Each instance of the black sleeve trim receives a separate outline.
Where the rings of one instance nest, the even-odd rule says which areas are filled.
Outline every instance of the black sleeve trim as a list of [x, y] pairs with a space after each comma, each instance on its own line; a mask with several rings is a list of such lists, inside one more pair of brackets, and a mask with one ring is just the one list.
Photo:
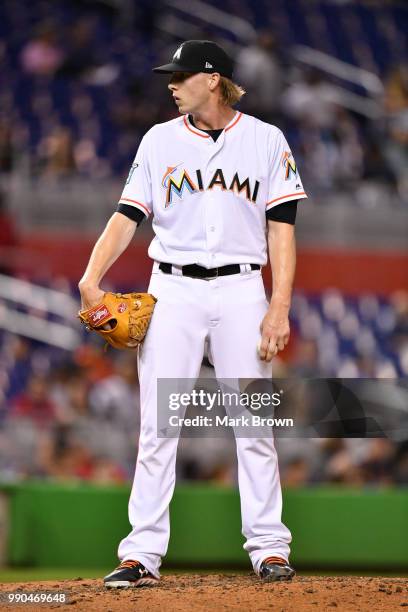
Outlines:
[[138, 227], [147, 217], [140, 209], [130, 205], [119, 203], [117, 208], [117, 212], [121, 213], [137, 223]]
[[297, 208], [298, 200], [293, 200], [281, 204], [274, 207], [266, 211], [266, 217], [268, 220], [282, 222], [294, 225], [296, 220]]

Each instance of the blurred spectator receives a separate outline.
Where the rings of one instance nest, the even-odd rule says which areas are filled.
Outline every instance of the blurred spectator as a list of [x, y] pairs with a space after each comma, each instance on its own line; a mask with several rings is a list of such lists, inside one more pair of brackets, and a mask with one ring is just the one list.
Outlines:
[[347, 440], [339, 438], [323, 438], [316, 441], [317, 445], [311, 468], [311, 482], [321, 482], [344, 483], [351, 485], [358, 485], [363, 483], [363, 473], [358, 465], [354, 462], [351, 454], [347, 448]]
[[11, 415], [17, 417], [30, 418], [37, 426], [49, 426], [54, 422], [57, 410], [55, 405], [51, 399], [49, 393], [49, 384], [46, 378], [38, 375], [32, 375], [28, 381], [26, 390], [16, 397], [11, 404]]
[[67, 403], [67, 407], [69, 407], [69, 417], [66, 412], [64, 415], [69, 422], [76, 424], [80, 423], [81, 419], [88, 419], [90, 407], [89, 402], [89, 383], [80, 371], [76, 374], [68, 379], [65, 386], [65, 391]]
[[13, 263], [14, 253], [13, 249], [18, 245], [18, 238], [17, 229], [13, 217], [8, 211], [6, 205], [6, 200], [4, 194], [0, 191], [0, 274], [12, 275], [14, 267]]
[[111, 375], [113, 371], [113, 364], [110, 356], [105, 353], [102, 353], [98, 347], [87, 344], [88, 345], [83, 344], [74, 352], [73, 359], [75, 364], [81, 368], [83, 374], [89, 383], [94, 383]]
[[233, 458], [236, 456], [235, 445], [232, 435], [228, 435], [221, 440], [208, 435], [204, 431], [202, 436], [193, 438], [181, 437], [178, 449], [178, 461], [176, 467], [178, 477], [183, 480], [206, 480], [223, 484], [233, 484], [237, 482], [237, 466]]
[[73, 140], [71, 131], [66, 127], [58, 126], [52, 130], [50, 135], [44, 138], [40, 143], [38, 148], [39, 156], [39, 171], [42, 177], [47, 178], [59, 178], [66, 177], [72, 174], [76, 169], [74, 157]]
[[408, 486], [408, 441], [399, 444], [396, 450], [395, 455], [395, 461], [393, 467], [393, 474], [396, 484]]
[[74, 422], [76, 417], [76, 413], [71, 401], [70, 389], [77, 379], [83, 378], [83, 373], [79, 367], [70, 361], [66, 361], [55, 368], [51, 374], [50, 383], [50, 396], [57, 407], [58, 413], [58, 421], [63, 426], [67, 426]]
[[111, 109], [112, 119], [119, 128], [135, 130], [142, 136], [153, 124], [162, 120], [162, 110], [158, 104], [143, 95], [143, 82], [135, 79], [129, 89], [127, 97], [121, 97]]
[[[408, 350], [408, 290], [400, 290], [391, 295], [390, 299], [395, 315], [395, 326], [391, 333], [390, 342], [391, 349], [402, 357]], [[404, 373], [408, 375], [408, 366]]]
[[78, 173], [88, 176], [95, 180], [111, 175], [111, 170], [108, 161], [104, 159], [99, 158], [96, 151], [95, 143], [93, 140], [84, 138], [80, 140], [74, 147], [74, 160]]
[[155, 2], [151, 2], [151, 0], [138, 0], [131, 9], [133, 9], [134, 25], [141, 27], [145, 37], [149, 40], [154, 37], [156, 24], [163, 10], [163, 4], [162, 0], [155, 0]]
[[294, 360], [291, 369], [292, 375], [302, 378], [311, 378], [319, 376], [320, 372], [318, 361], [318, 350], [316, 342], [314, 340], [302, 339], [298, 339], [296, 345], [296, 351], [294, 355]]
[[408, 64], [403, 64], [393, 69], [386, 83], [385, 89], [384, 106], [386, 114], [386, 125], [387, 137], [385, 141], [384, 152], [389, 168], [395, 178], [400, 196], [406, 204], [408, 201], [408, 180], [406, 170], [408, 166]]
[[96, 482], [100, 484], [119, 484], [125, 482], [128, 477], [127, 473], [122, 469], [118, 462], [102, 455], [97, 457], [90, 445], [77, 439], [70, 428], [63, 426], [56, 429], [53, 438], [43, 438], [38, 449], [37, 457], [39, 469], [46, 476], [59, 481], [82, 480]]
[[11, 335], [3, 340], [1, 354], [3, 369], [7, 371], [8, 375], [7, 390], [7, 399], [10, 401], [17, 395], [23, 392], [26, 386], [32, 367], [31, 362], [32, 350], [29, 341], [19, 336]]
[[255, 115], [263, 120], [274, 124], [278, 122], [276, 115], [279, 107], [283, 81], [282, 70], [278, 54], [275, 36], [270, 30], [263, 30], [259, 32], [255, 43], [243, 48], [236, 57], [236, 65], [234, 73], [234, 80], [245, 88], [248, 94], [243, 99], [241, 106], [242, 110]]
[[52, 457], [52, 461], [49, 467], [49, 475], [58, 480], [68, 480], [73, 479], [90, 480], [92, 475], [93, 467], [93, 459], [90, 450], [83, 445], [79, 444], [73, 444], [57, 448], [55, 453]]
[[308, 70], [301, 80], [295, 80], [282, 96], [282, 110], [291, 120], [296, 120], [300, 138], [299, 147], [302, 154], [302, 172], [316, 188], [329, 189], [336, 187], [342, 189], [353, 184], [363, 176], [363, 151], [357, 125], [351, 114], [339, 104], [338, 95], [332, 85], [323, 78], [317, 70]]
[[95, 54], [95, 45], [93, 44], [95, 40], [95, 28], [96, 24], [94, 19], [85, 16], [77, 20], [68, 30], [68, 44], [66, 52], [66, 56], [58, 72], [58, 76], [71, 77], [79, 77], [91, 69], [98, 65], [99, 61]]
[[24, 46], [21, 55], [21, 63], [24, 70], [28, 73], [35, 75], [52, 77], [60, 66], [63, 60], [63, 53], [57, 42], [57, 38], [56, 31], [58, 31], [55, 24], [44, 24], [40, 26], [37, 34]]
[[13, 157], [12, 134], [12, 126], [11, 122], [4, 117], [0, 117], [0, 177], [7, 174], [11, 172], [13, 165]]
[[364, 481], [369, 484], [391, 484], [394, 478], [393, 469], [396, 451], [395, 443], [388, 439], [384, 438], [370, 439], [366, 456], [363, 461], [361, 466], [364, 471]]
[[[371, 126], [368, 126], [364, 133], [365, 138], [363, 143], [364, 149], [364, 153], [362, 178], [373, 182], [374, 191], [375, 195], [378, 191], [376, 183], [381, 182], [385, 184], [391, 184], [395, 183], [394, 175], [388, 167], [384, 160], [384, 154], [382, 146], [383, 145], [382, 138], [377, 134], [377, 130], [372, 128]], [[364, 187], [365, 183], [361, 186]]]
[[91, 480], [95, 483], [102, 485], [103, 484], [118, 484], [127, 483], [129, 476], [118, 463], [106, 457], [100, 457], [95, 459]]
[[123, 427], [124, 431], [133, 431], [138, 427], [139, 419], [139, 393], [136, 356], [131, 353], [120, 355], [116, 360], [114, 373], [110, 376], [106, 377], [93, 387], [90, 394], [90, 406], [93, 414], [100, 419], [114, 422], [116, 426]]
[[298, 456], [291, 459], [286, 465], [285, 463], [281, 476], [282, 486], [291, 488], [303, 486], [309, 482], [309, 473], [310, 467], [305, 457]]
[[289, 86], [282, 96], [281, 104], [283, 110], [289, 117], [298, 120], [305, 128], [333, 129], [335, 125], [337, 116], [338, 108], [333, 86], [323, 78], [319, 71], [310, 69], [305, 72]]
[[346, 448], [341, 449], [343, 450], [337, 452], [330, 458], [326, 467], [326, 476], [325, 480], [332, 483], [341, 483], [349, 485], [360, 486], [364, 484], [364, 475], [360, 466], [355, 464], [352, 460], [352, 458]]

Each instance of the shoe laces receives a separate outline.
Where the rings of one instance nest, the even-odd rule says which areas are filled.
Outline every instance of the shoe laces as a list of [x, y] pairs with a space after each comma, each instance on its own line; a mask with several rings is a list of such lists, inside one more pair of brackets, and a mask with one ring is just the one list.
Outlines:
[[124, 560], [126, 561], [122, 561], [118, 567], [115, 569], [123, 569], [127, 568], [128, 569], [132, 569], [141, 564], [139, 561], [133, 560]]
[[272, 556], [265, 559], [264, 559], [263, 563], [270, 564], [283, 565], [287, 565], [287, 562], [283, 559], [279, 557]]

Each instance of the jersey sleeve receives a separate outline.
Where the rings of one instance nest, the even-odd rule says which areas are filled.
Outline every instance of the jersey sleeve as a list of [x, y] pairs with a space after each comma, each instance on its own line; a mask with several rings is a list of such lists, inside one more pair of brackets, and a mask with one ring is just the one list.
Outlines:
[[278, 205], [294, 200], [299, 200], [307, 197], [302, 184], [296, 163], [288, 144], [282, 132], [279, 130], [272, 137], [270, 160], [270, 170], [268, 184], [268, 192], [266, 204], [266, 211]]
[[152, 213], [152, 193], [150, 169], [148, 132], [143, 138], [140, 144], [134, 160], [130, 169], [122, 194], [118, 203], [118, 211], [123, 212], [123, 205], [131, 206], [140, 211], [147, 217]]
[[297, 200], [291, 200], [291, 201], [281, 204], [274, 206], [266, 211], [266, 217], [268, 220], [286, 223], [288, 224], [295, 225], [296, 216], [297, 212]]

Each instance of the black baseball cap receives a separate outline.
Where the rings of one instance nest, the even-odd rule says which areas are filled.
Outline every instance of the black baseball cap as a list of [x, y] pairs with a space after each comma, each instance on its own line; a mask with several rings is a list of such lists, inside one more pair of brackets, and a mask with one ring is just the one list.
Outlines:
[[228, 78], [232, 78], [233, 70], [233, 63], [231, 59], [224, 50], [217, 44], [211, 41], [203, 40], [189, 40], [181, 44], [175, 52], [170, 63], [154, 68], [153, 71], [159, 73], [188, 72], [196, 73], [203, 72], [210, 73], [217, 72]]

